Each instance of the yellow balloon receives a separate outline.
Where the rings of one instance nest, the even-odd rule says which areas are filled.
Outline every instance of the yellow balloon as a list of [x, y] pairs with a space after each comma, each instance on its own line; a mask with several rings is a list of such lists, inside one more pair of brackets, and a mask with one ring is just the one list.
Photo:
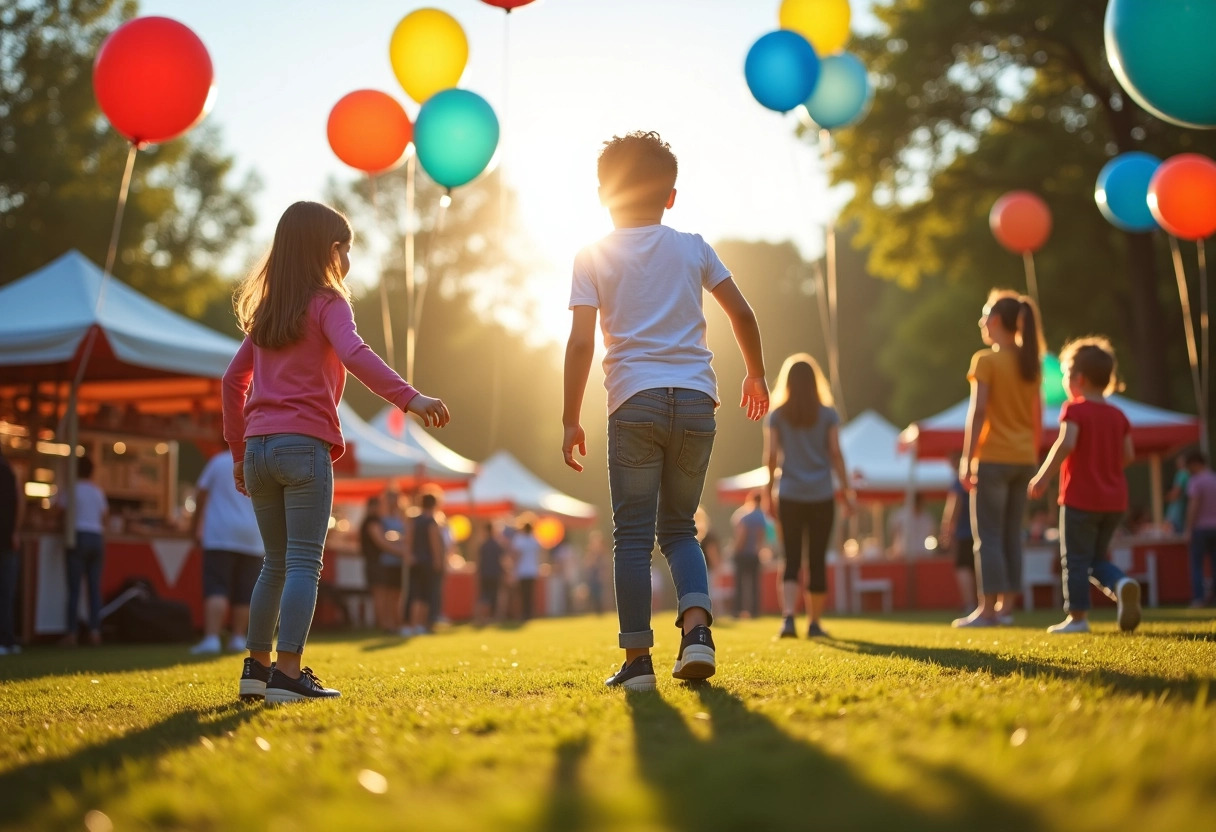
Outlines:
[[779, 12], [780, 28], [795, 31], [807, 39], [813, 46], [818, 56], [823, 57], [842, 51], [850, 36], [851, 13], [848, 0], [783, 0]]
[[438, 9], [424, 8], [410, 13], [402, 19], [393, 32], [389, 47], [389, 55], [393, 70], [402, 88], [415, 102], [422, 104], [437, 92], [457, 86], [468, 60], [468, 41], [460, 24], [448, 14]]
[[461, 543], [467, 540], [470, 536], [472, 528], [470, 519], [463, 515], [455, 515], [447, 519], [448, 527], [455, 542]]
[[534, 525], [534, 534], [541, 546], [548, 549], [557, 545], [565, 537], [565, 527], [561, 521], [553, 517], [543, 517]]

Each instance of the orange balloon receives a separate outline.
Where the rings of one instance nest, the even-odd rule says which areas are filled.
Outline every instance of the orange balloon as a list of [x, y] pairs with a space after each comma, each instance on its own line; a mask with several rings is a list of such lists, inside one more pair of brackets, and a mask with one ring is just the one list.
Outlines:
[[1012, 191], [999, 198], [992, 207], [989, 219], [992, 232], [1000, 244], [1013, 253], [1022, 254], [1037, 251], [1049, 238], [1052, 227], [1052, 219], [1049, 207], [1038, 195], [1028, 191]]
[[564, 538], [565, 530], [563, 523], [555, 517], [543, 517], [535, 524], [534, 533], [539, 543], [545, 548], [551, 548], [557, 545]]
[[1201, 240], [1216, 233], [1216, 162], [1200, 154], [1188, 153], [1174, 156], [1161, 163], [1151, 179], [1148, 190], [1148, 205], [1153, 216], [1166, 231], [1176, 237], [1188, 240]]
[[390, 95], [376, 90], [364, 89], [347, 94], [332, 108], [327, 125], [327, 135], [331, 147], [340, 160], [354, 168], [372, 174], [389, 171], [400, 163], [413, 136], [413, 126], [401, 105]]

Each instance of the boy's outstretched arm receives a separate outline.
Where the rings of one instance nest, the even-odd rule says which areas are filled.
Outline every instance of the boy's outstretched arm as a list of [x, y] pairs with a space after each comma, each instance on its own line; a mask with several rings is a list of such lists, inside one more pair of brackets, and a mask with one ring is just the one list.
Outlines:
[[769, 410], [769, 393], [766, 381], [760, 332], [754, 312], [731, 277], [719, 283], [713, 290], [712, 294], [731, 322], [732, 330], [745, 362], [747, 375], [743, 382], [740, 406], [746, 409], [748, 418], [754, 421], [761, 419]]
[[578, 448], [580, 455], [586, 457], [586, 440], [581, 424], [581, 407], [594, 353], [597, 308], [588, 306], [574, 306], [572, 324], [566, 350], [564, 372], [563, 451], [565, 463], [576, 471], [583, 471], [583, 466], [574, 458], [574, 448]]
[[1079, 434], [1079, 426], [1074, 422], [1066, 421], [1061, 424], [1060, 432], [1047, 457], [1037, 474], [1032, 478], [1027, 489], [1029, 498], [1039, 499], [1045, 492], [1048, 484], [1059, 469], [1064, 460], [1075, 448]]

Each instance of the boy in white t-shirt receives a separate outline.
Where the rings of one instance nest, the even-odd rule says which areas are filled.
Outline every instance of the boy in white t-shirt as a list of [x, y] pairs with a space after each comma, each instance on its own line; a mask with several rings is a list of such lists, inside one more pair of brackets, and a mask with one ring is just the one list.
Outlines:
[[670, 566], [678, 597], [677, 625], [684, 633], [672, 676], [684, 680], [703, 680], [716, 672], [708, 576], [694, 521], [713, 445], [718, 398], [702, 305], [704, 291], [709, 291], [727, 314], [746, 364], [741, 403], [752, 421], [764, 418], [769, 402], [759, 330], [754, 313], [713, 249], [698, 235], [678, 232], [661, 224], [664, 211], [674, 205], [677, 161], [668, 144], [655, 132], [635, 132], [606, 142], [598, 159], [599, 197], [611, 214], [616, 231], [579, 252], [575, 259], [570, 304], [574, 317], [566, 353], [563, 452], [566, 464], [581, 472], [574, 450], [586, 456], [586, 438], [580, 423], [581, 407], [595, 346], [596, 319], [599, 315], [606, 354], [603, 362], [608, 399], [608, 464], [614, 526], [614, 571], [624, 664], [605, 684], [635, 690], [653, 690], [650, 564], [655, 535]]
[[[109, 515], [108, 499], [102, 489], [93, 482], [94, 463], [87, 457], [77, 457], [77, 480], [74, 492], [76, 545], [65, 551], [67, 589], [66, 634], [62, 643], [69, 646], [77, 645], [79, 599], [82, 579], [86, 581], [88, 605], [88, 642], [93, 645], [100, 645], [101, 578], [104, 561], [104, 533]], [[66, 492], [61, 490], [56, 497], [56, 507], [66, 507]]]

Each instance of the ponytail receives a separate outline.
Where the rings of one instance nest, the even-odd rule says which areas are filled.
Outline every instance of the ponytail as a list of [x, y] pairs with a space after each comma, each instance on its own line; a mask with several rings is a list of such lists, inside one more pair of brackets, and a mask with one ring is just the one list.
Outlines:
[[1042, 346], [1037, 309], [1032, 299], [1022, 295], [1019, 299], [1018, 327], [1019, 343], [1018, 348], [1019, 368], [1023, 379], [1029, 382], [1038, 382], [1041, 377], [1041, 360]]

